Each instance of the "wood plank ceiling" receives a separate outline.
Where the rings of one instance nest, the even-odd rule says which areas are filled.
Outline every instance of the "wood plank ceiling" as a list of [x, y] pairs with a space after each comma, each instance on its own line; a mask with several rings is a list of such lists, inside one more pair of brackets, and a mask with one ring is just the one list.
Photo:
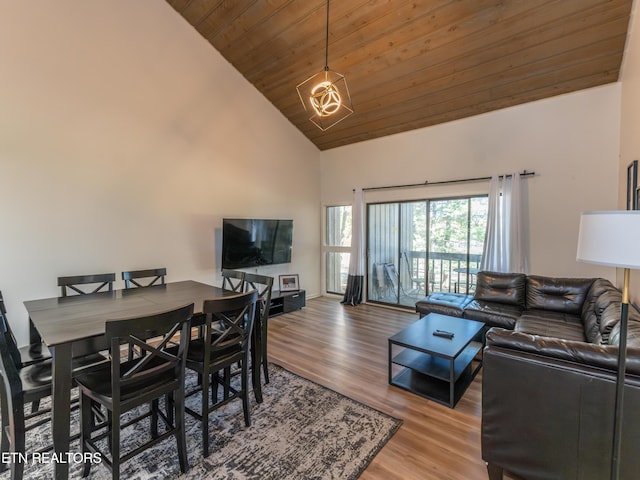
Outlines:
[[308, 138], [322, 150], [441, 123], [561, 94], [618, 81], [633, 0], [334, 0], [330, 6], [328, 63], [330, 68], [346, 77], [356, 113], [324, 132], [311, 123], [297, 95], [296, 86], [325, 67], [326, 1], [319, 0], [166, 0], [183, 17]]

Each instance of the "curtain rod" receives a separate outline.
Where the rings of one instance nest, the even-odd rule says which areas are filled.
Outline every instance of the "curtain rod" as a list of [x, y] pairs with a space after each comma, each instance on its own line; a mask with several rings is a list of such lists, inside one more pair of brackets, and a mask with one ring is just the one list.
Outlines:
[[[492, 177], [477, 177], [473, 178], [459, 179], [432, 182], [426, 181], [424, 183], [410, 184], [386, 186], [372, 187], [363, 188], [362, 191], [368, 191], [388, 189], [392, 189], [407, 188], [449, 184], [470, 182], [491, 180]], [[524, 177], [536, 175], [534, 174], [536, 173], [525, 170], [519, 174]], [[511, 177], [513, 174], [504, 174], [499, 176], [500, 178]]]

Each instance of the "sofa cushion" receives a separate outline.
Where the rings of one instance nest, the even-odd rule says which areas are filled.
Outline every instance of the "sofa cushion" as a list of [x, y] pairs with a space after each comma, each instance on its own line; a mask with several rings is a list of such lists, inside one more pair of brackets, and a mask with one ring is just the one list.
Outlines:
[[523, 310], [521, 306], [482, 301], [480, 300], [473, 300], [464, 308], [463, 317], [469, 319], [483, 322], [489, 327], [495, 326], [509, 329], [513, 329], [517, 321]]
[[594, 279], [566, 278], [556, 278], [531, 275], [527, 277], [526, 294], [527, 301], [526, 304], [528, 310], [548, 310], [567, 313], [577, 315], [581, 314], [584, 302]]
[[582, 317], [586, 335], [589, 342], [601, 344], [608, 344], [608, 336], [615, 324], [619, 322], [620, 316], [621, 292], [609, 281], [605, 279], [599, 278], [595, 280], [590, 289], [582, 309]]
[[505, 304], [516, 305], [524, 308], [525, 304], [526, 275], [515, 273], [503, 273], [483, 271], [478, 273], [477, 278], [477, 283], [474, 298], [479, 301], [493, 302]]
[[513, 331], [547, 337], [552, 337], [560, 339], [586, 342], [581, 316], [568, 313], [559, 312], [537, 309], [539, 310], [528, 310], [523, 313], [517, 321]]
[[416, 303], [416, 312], [425, 315], [431, 313], [435, 313], [457, 317], [461, 317], [464, 309], [473, 299], [474, 296], [454, 293], [440, 292], [436, 292], [421, 300]]
[[[637, 313], [632, 312], [630, 306], [630, 313], [627, 330], [627, 343], [626, 341], [627, 348], [640, 348], [640, 319]], [[613, 326], [608, 338], [609, 345], [619, 345], [620, 335], [620, 321]]]

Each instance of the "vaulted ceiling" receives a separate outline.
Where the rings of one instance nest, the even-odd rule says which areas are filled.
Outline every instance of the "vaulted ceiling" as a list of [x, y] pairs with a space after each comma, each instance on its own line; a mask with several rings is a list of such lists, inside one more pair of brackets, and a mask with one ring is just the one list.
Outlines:
[[326, 0], [166, 0], [183, 17], [308, 138], [322, 150], [454, 120], [502, 108], [617, 81], [621, 65], [633, 0], [334, 0], [330, 5], [328, 62], [330, 69], [346, 76], [355, 113], [324, 132], [310, 122], [296, 91], [296, 85], [325, 68]]

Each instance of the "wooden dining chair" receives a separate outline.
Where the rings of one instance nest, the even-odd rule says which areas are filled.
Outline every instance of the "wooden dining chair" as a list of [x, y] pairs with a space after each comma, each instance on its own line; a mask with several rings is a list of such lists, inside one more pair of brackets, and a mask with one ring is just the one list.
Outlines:
[[[115, 273], [106, 273], [104, 274], [95, 274], [58, 277], [58, 284], [61, 288], [61, 296], [65, 297], [73, 295], [84, 295], [93, 294], [101, 292], [113, 292], [113, 284], [115, 280]], [[107, 345], [103, 338], [97, 338], [88, 346], [80, 344], [74, 346], [73, 356], [78, 356], [87, 355], [89, 359], [93, 358], [94, 353], [99, 350], [107, 350]], [[97, 344], [101, 348], [96, 348]]]
[[[52, 394], [52, 365], [51, 358], [28, 364], [22, 363], [22, 357], [10, 328], [1, 328], [0, 333], [0, 410], [1, 423], [0, 458], [7, 452], [10, 458], [11, 480], [20, 480], [23, 476], [25, 464], [22, 460], [30, 458], [33, 452], [26, 452], [26, 433], [50, 421], [51, 408], [40, 408], [40, 401]], [[73, 375], [86, 371], [107, 360], [99, 354], [72, 358]], [[0, 471], [5, 471], [8, 466], [3, 460], [0, 464]], [[49, 451], [53, 445], [48, 445], [37, 452]], [[25, 405], [31, 405], [31, 413], [25, 413]], [[95, 411], [91, 411], [90, 421], [95, 422]], [[9, 325], [6, 321], [2, 325]]]
[[96, 274], [58, 277], [58, 284], [61, 288], [62, 297], [66, 297], [73, 292], [77, 294], [88, 294], [97, 293], [103, 291], [113, 291], [113, 283], [115, 280], [115, 273], [108, 273], [104, 274]]
[[[191, 304], [175, 309], [143, 317], [106, 321], [105, 335], [110, 343], [111, 361], [109, 365], [76, 378], [80, 390], [81, 428], [81, 450], [83, 455], [89, 452], [100, 452], [103, 464], [111, 469], [113, 480], [119, 479], [121, 464], [172, 435], [176, 439], [180, 469], [184, 474], [188, 468], [184, 419], [184, 384], [186, 354], [189, 344], [190, 323], [195, 305]], [[121, 430], [148, 418], [150, 425], [149, 438], [130, 451], [122, 454], [120, 446]], [[131, 360], [123, 359], [119, 352], [123, 343], [132, 343], [145, 352], [142, 357]], [[101, 430], [105, 424], [95, 424], [92, 420], [92, 402], [96, 402], [109, 411], [106, 422], [106, 431]], [[120, 416], [146, 403], [150, 405], [149, 409], [123, 423]], [[99, 448], [98, 442], [107, 437], [110, 454]], [[83, 476], [88, 476], [92, 464], [85, 455]], [[169, 347], [171, 341], [179, 333], [179, 345]], [[166, 410], [162, 412], [159, 400], [166, 396]], [[158, 419], [163, 421], [165, 427], [161, 434], [158, 429]], [[147, 338], [154, 338], [148, 343]]]
[[[122, 272], [122, 278], [125, 283], [125, 289], [150, 287], [156, 285], [165, 285], [166, 268], [157, 268], [155, 269], [151, 269], [128, 271]], [[128, 357], [130, 361], [136, 354], [141, 355], [144, 353], [133, 345], [129, 345]]]
[[39, 404], [40, 400], [51, 395], [52, 389], [50, 361], [45, 361], [26, 366], [20, 365], [20, 355], [10, 333], [6, 332], [0, 333], [0, 378], [2, 385], [0, 390], [1, 414], [1, 423], [2, 427], [0, 445], [0, 451], [2, 455], [9, 454], [12, 461], [8, 465], [4, 461], [0, 462], [0, 472], [10, 468], [10, 475], [12, 480], [18, 480], [23, 477], [25, 462], [26, 433], [36, 427], [50, 421], [50, 409], [38, 409], [25, 415], [25, 405]]
[[222, 273], [223, 281], [222, 288], [228, 290], [236, 292], [243, 292], [244, 288], [244, 282], [245, 272], [236, 270], [223, 269]]
[[[184, 410], [201, 422], [203, 450], [205, 458], [209, 453], [209, 413], [232, 400], [240, 398], [243, 404], [245, 425], [250, 427], [249, 392], [249, 361], [250, 343], [258, 294], [255, 289], [250, 292], [204, 301], [203, 306], [204, 319], [203, 334], [190, 342], [187, 356], [186, 367], [198, 373], [201, 379], [197, 387], [186, 396], [201, 393], [201, 406], [200, 413], [188, 407]], [[231, 386], [230, 368], [240, 363], [241, 379], [239, 388]], [[222, 398], [218, 400], [218, 388], [220, 384], [224, 385]]]
[[155, 268], [157, 269], [152, 269], [129, 271], [122, 272], [122, 279], [124, 280], [126, 289], [137, 287], [147, 287], [155, 285], [165, 285], [166, 268]]
[[10, 336], [14, 345], [18, 348], [20, 359], [19, 364], [21, 367], [33, 364], [51, 358], [51, 354], [47, 347], [41, 340], [35, 345], [26, 345], [21, 347], [17, 347], [17, 343], [9, 322], [2, 292], [0, 292], [0, 330]]
[[262, 402], [261, 376], [264, 375], [265, 383], [269, 383], [267, 352], [268, 328], [269, 309], [271, 304], [271, 299], [274, 277], [250, 273], [246, 273], [244, 278], [245, 284], [245, 289], [249, 291], [254, 289], [258, 291], [258, 298], [255, 315], [254, 334], [254, 340], [252, 343], [252, 373], [254, 394], [258, 403]]

